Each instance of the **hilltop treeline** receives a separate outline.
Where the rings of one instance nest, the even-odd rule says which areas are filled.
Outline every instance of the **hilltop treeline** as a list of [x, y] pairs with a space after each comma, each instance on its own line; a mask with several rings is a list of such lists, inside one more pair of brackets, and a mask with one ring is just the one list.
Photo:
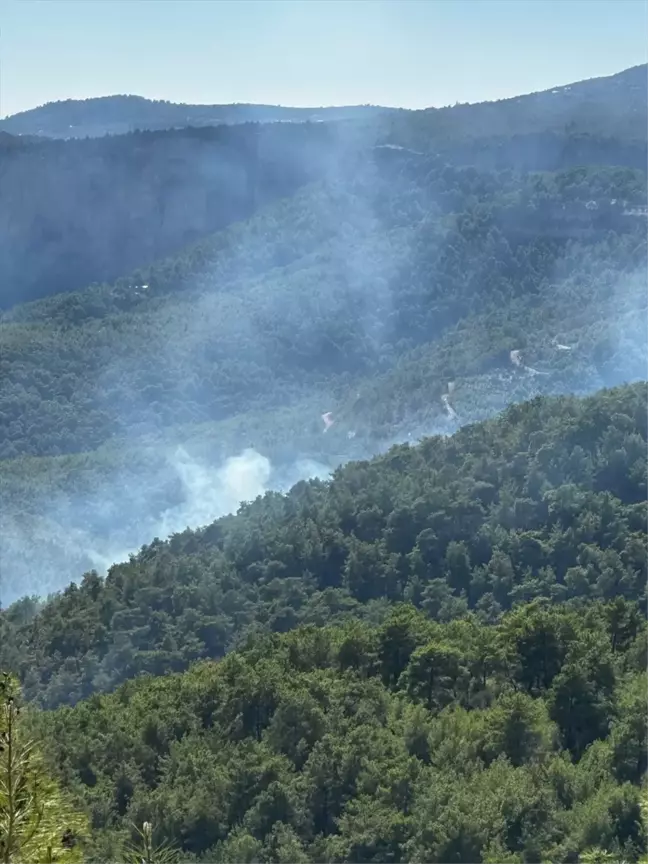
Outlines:
[[0, 130], [16, 135], [40, 135], [57, 138], [80, 138], [129, 133], [136, 130], [158, 130], [190, 126], [197, 127], [225, 124], [285, 122], [297, 123], [312, 120], [358, 119], [391, 110], [375, 106], [345, 106], [337, 108], [296, 108], [268, 105], [248, 104], [196, 105], [171, 102], [167, 100], [154, 100], [132, 95], [116, 95], [83, 99], [70, 99], [49, 103], [15, 114], [0, 121]]

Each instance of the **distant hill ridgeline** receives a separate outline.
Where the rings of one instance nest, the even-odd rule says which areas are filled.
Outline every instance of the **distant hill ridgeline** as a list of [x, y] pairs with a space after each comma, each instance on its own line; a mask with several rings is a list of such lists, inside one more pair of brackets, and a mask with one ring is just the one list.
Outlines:
[[[126, 96], [55, 103], [0, 121], [0, 308], [113, 280], [170, 255], [234, 222], [246, 220], [267, 203], [292, 196], [303, 185], [326, 178], [345, 183], [369, 163], [372, 151], [398, 175], [404, 161], [424, 158], [441, 164], [473, 166], [476, 170], [557, 171], [589, 165], [646, 169], [646, 68], [637, 66], [618, 75], [497, 102], [422, 111], [386, 110], [371, 106], [322, 109], [318, 111], [260, 106], [181, 106]], [[138, 127], [151, 130], [80, 140], [42, 139], [55, 122], [63, 129], [100, 128], [125, 131]]]
[[0, 130], [15, 135], [30, 135], [67, 139], [122, 134], [138, 130], [154, 130], [227, 124], [288, 122], [293, 123], [375, 119], [379, 115], [398, 123], [408, 116], [415, 127], [434, 129], [435, 138], [449, 133], [482, 137], [490, 135], [514, 135], [553, 128], [578, 127], [591, 134], [614, 134], [646, 139], [647, 66], [640, 65], [610, 76], [599, 77], [512, 98], [474, 104], [462, 104], [419, 111], [371, 105], [311, 107], [293, 107], [259, 104], [189, 104], [149, 99], [135, 95], [114, 95], [85, 99], [70, 99], [52, 102], [20, 112], [0, 120]]
[[65, 139], [119, 135], [135, 131], [252, 123], [295, 123], [331, 121], [370, 118], [380, 113], [404, 110], [371, 105], [330, 107], [289, 107], [274, 105], [236, 103], [213, 105], [174, 103], [166, 100], [154, 100], [134, 95], [111, 95], [80, 100], [72, 99], [51, 102], [10, 116], [0, 121], [0, 130], [16, 135], [34, 135]]

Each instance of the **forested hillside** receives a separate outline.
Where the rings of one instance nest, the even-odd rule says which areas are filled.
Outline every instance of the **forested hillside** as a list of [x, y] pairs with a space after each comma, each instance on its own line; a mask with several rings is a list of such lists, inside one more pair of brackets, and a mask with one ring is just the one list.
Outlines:
[[[0, 320], [0, 448], [3, 533], [0, 540], [5, 604], [25, 592], [55, 590], [91, 567], [102, 570], [155, 537], [209, 522], [226, 511], [217, 494], [221, 467], [247, 447], [269, 462], [246, 495], [328, 471], [346, 460], [370, 456], [394, 443], [456, 428], [539, 393], [586, 392], [646, 377], [645, 217], [629, 212], [630, 205], [645, 202], [645, 172], [619, 168], [580, 169], [541, 175], [448, 166], [439, 159], [380, 149], [369, 164], [344, 181], [321, 181], [173, 257], [121, 280], [15, 307]], [[324, 436], [321, 415], [332, 410], [335, 424]]]
[[[648, 66], [642, 64], [613, 75], [556, 87], [546, 91], [475, 105], [463, 105], [408, 113], [401, 118], [397, 115], [385, 119], [394, 126], [410, 123], [409, 129], [415, 134], [417, 130], [435, 138], [454, 137], [487, 137], [491, 135], [512, 136], [551, 132], [577, 132], [590, 136], [608, 136], [612, 133], [617, 139], [645, 141], [648, 86]], [[419, 122], [423, 116], [425, 123]]]
[[27, 599], [7, 609], [1, 616], [0, 666], [19, 672], [26, 696], [48, 707], [73, 702], [141, 673], [183, 669], [197, 659], [219, 657], [255, 630], [285, 631], [300, 623], [319, 624], [360, 617], [380, 620], [393, 602], [409, 601], [437, 620], [450, 621], [473, 611], [483, 622], [494, 622], [514, 604], [539, 597], [578, 605], [592, 598], [646, 601], [646, 386], [642, 384], [602, 393], [583, 401], [574, 398], [538, 399], [509, 409], [500, 419], [465, 427], [450, 438], [431, 437], [415, 448], [404, 444], [369, 462], [354, 462], [338, 470], [331, 482], [300, 482], [285, 496], [272, 492], [199, 531], [186, 531], [147, 546], [127, 563], [112, 567], [105, 581], [92, 572], [39, 610]]
[[[373, 146], [407, 147], [455, 164], [471, 164], [483, 169], [554, 170], [585, 165], [612, 165], [644, 169], [646, 160], [646, 67], [636, 67], [618, 75], [498, 102], [416, 112], [386, 112], [350, 109], [327, 123], [253, 123], [238, 124], [139, 132], [90, 140], [38, 141], [0, 135], [0, 308], [44, 296], [79, 289], [95, 281], [112, 280], [167, 255], [221, 227], [247, 218], [266, 202], [292, 195], [303, 183], [328, 176], [344, 180], [366, 161]], [[108, 117], [117, 106], [112, 101], [92, 100], [87, 104], [45, 106], [37, 112], [95, 111]], [[166, 103], [143, 103], [162, 111]], [[41, 127], [20, 126], [33, 135]], [[6, 132], [13, 129], [11, 118], [4, 121]], [[183, 127], [194, 125], [191, 118], [182, 122]]]
[[183, 674], [129, 682], [112, 695], [30, 718], [33, 727], [48, 744], [51, 766], [90, 814], [93, 831], [85, 856], [88, 861], [123, 861], [123, 840], [134, 839], [132, 823], [154, 822], [156, 842], [169, 841], [189, 861], [232, 862], [414, 862], [637, 861], [646, 857], [646, 836], [640, 787], [646, 768], [646, 625], [634, 607], [619, 600], [575, 610], [552, 608], [537, 601], [507, 614], [493, 627], [468, 618], [443, 625], [407, 606], [395, 608], [378, 627], [355, 621], [341, 627], [303, 628], [281, 636], [260, 637], [219, 664], [204, 663]]
[[[124, 427], [159, 428], [183, 422], [218, 420], [248, 408], [286, 402], [287, 387], [299, 395], [340, 375], [374, 377], [416, 347], [436, 341], [461, 323], [473, 330], [498, 324], [508, 326], [508, 333], [488, 334], [480, 352], [474, 350], [473, 337], [455, 344], [453, 361], [434, 371], [441, 380], [510, 366], [509, 351], [530, 348], [534, 355], [555, 336], [580, 341], [578, 361], [588, 360], [604, 381], [610, 353], [600, 343], [625, 339], [629, 346], [624, 363], [635, 375], [640, 367], [632, 351], [633, 334], [586, 333], [599, 320], [606, 305], [621, 304], [614, 318], [640, 313], [635, 274], [641, 278], [645, 256], [645, 219], [625, 213], [614, 196], [640, 204], [645, 201], [645, 173], [626, 169], [581, 169], [549, 175], [520, 176], [448, 167], [433, 158], [385, 165], [379, 160], [369, 170], [344, 185], [318, 184], [189, 250], [183, 256], [162, 261], [127, 278], [17, 308], [0, 320], [4, 375], [0, 406], [5, 418], [0, 456], [64, 454], [97, 446]], [[539, 305], [541, 315], [534, 333], [528, 318]], [[589, 297], [591, 315], [581, 313], [584, 295]]]
[[166, 847], [164, 861], [259, 862], [326, 861], [584, 862], [645, 860], [646, 684], [646, 446], [648, 419], [645, 383], [580, 398], [538, 398], [489, 421], [339, 469], [330, 482], [301, 482], [286, 495], [271, 493], [205, 528], [156, 541], [102, 580], [93, 572], [42, 607], [26, 599], [0, 613], [0, 667], [18, 674], [30, 705], [20, 722], [42, 747], [53, 798], [52, 820], [65, 830], [62, 860], [130, 861], [129, 844], [142, 842], [136, 826], [154, 826], [153, 844]]
[[93, 281], [112, 280], [162, 256], [172, 255], [185, 245], [231, 223], [246, 219], [266, 202], [290, 195], [305, 182], [321, 177], [337, 153], [338, 128], [330, 124], [247, 124], [156, 132], [137, 132], [127, 135], [85, 140], [23, 142], [21, 138], [3, 137], [0, 142], [0, 307], [85, 287]]
[[[214, 219], [224, 228], [174, 254], [170, 234], [164, 236], [164, 258], [151, 247], [152, 264], [106, 282], [92, 252], [85, 258], [90, 284], [75, 292], [54, 287], [57, 258], [67, 267], [75, 256], [33, 259], [43, 266], [45, 299], [12, 305], [0, 318], [0, 530], [1, 601], [4, 606], [25, 594], [47, 595], [94, 568], [101, 573], [154, 539], [206, 524], [269, 489], [287, 489], [301, 478], [326, 475], [348, 460], [366, 459], [399, 443], [454, 430], [541, 394], [581, 393], [646, 378], [646, 172], [622, 164], [634, 141], [630, 127], [609, 125], [620, 104], [632, 118], [637, 107], [637, 69], [615, 77], [577, 85], [564, 95], [549, 93], [486, 106], [460, 106], [437, 116], [462, 118], [454, 130], [438, 125], [435, 112], [372, 123], [248, 125], [133, 135], [87, 141], [9, 142], [5, 156], [32, 177], [51, 177], [51, 158], [74, 179], [87, 163], [111, 192], [96, 199], [97, 219], [112, 219], [132, 237], [151, 237], [149, 216], [142, 216], [139, 236], [112, 210], [112, 194], [130, 211], [128, 180], [173, 167], [178, 200], [205, 192], [201, 170], [217, 165]], [[529, 136], [563, 135], [590, 143], [600, 141], [607, 123], [606, 165], [568, 167], [575, 151], [553, 150], [554, 171], [537, 171], [546, 156], [528, 147]], [[257, 198], [223, 197], [221, 181], [231, 190], [234, 162], [242, 182], [255, 165]], [[495, 170], [458, 163], [473, 158], [478, 137], [504, 166]], [[528, 105], [571, 105], [571, 126], [557, 108], [533, 126]], [[394, 143], [397, 132], [405, 142], [412, 128], [429, 132], [425, 153]], [[107, 254], [105, 267], [121, 270], [125, 246], [115, 234], [117, 255]], [[26, 262], [23, 277], [2, 283], [24, 300], [20, 279], [32, 279]], [[26, 225], [30, 220], [30, 181], [20, 188]], [[73, 211], [85, 229], [94, 230], [83, 205]], [[451, 164], [448, 146], [453, 140], [467, 149]], [[188, 223], [180, 207], [177, 224], [185, 240]], [[188, 146], [205, 153], [204, 161], [188, 159]], [[41, 154], [42, 174], [33, 174], [35, 154]], [[19, 261], [16, 235], [8, 263]], [[60, 236], [76, 244], [68, 223]], [[228, 224], [240, 203], [242, 221]]]

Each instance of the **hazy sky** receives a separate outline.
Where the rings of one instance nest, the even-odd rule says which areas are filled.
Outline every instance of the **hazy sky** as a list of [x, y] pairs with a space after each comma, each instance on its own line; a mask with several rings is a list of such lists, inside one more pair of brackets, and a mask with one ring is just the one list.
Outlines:
[[494, 99], [615, 72], [647, 61], [648, 0], [0, 0], [1, 53], [0, 112], [3, 116], [53, 100], [123, 93], [194, 103], [256, 102], [308, 106], [371, 103], [393, 106], [420, 107]]

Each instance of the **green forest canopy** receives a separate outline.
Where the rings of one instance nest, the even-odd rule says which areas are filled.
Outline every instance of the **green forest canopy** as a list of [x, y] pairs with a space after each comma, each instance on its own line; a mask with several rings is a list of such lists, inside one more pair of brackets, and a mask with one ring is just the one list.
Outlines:
[[[28, 696], [49, 705], [88, 695], [73, 707], [28, 712], [29, 730], [46, 745], [48, 767], [91, 820], [84, 861], [123, 860], [124, 845], [136, 838], [135, 825], [154, 823], [156, 836], [185, 860], [224, 862], [348, 861], [353, 862], [640, 861], [645, 854], [646, 690], [646, 387], [638, 384], [583, 399], [543, 399], [513, 407], [501, 418], [464, 429], [450, 439], [434, 438], [340, 470], [330, 484], [302, 483], [287, 496], [269, 495], [200, 532], [187, 532], [147, 548], [129, 564], [113, 568], [105, 584], [92, 574], [37, 612], [26, 600], [3, 613], [2, 663], [20, 670]], [[194, 660], [223, 653], [211, 640], [224, 626], [223, 609], [230, 609], [240, 647], [218, 663]], [[89, 694], [133, 675], [112, 695]], [[244, 623], [256, 604], [257, 623], [251, 630]], [[111, 681], [107, 672], [130, 661]], [[192, 664], [186, 673], [163, 674]]]
[[480, 624], [473, 616], [442, 625], [408, 606], [396, 606], [377, 628], [354, 620], [341, 627], [303, 627], [284, 635], [258, 637], [219, 663], [200, 663], [186, 673], [130, 681], [111, 696], [96, 696], [72, 708], [32, 715], [33, 726], [49, 743], [50, 762], [91, 816], [93, 830], [87, 861], [119, 860], [120, 845], [133, 834], [132, 825], [152, 821], [159, 839], [170, 841], [188, 861], [233, 862], [503, 862], [612, 860], [636, 861], [646, 853], [646, 826], [641, 817], [641, 785], [646, 769], [646, 624], [635, 606], [620, 599], [608, 604], [592, 603], [576, 611], [537, 600], [506, 614], [497, 625]]

